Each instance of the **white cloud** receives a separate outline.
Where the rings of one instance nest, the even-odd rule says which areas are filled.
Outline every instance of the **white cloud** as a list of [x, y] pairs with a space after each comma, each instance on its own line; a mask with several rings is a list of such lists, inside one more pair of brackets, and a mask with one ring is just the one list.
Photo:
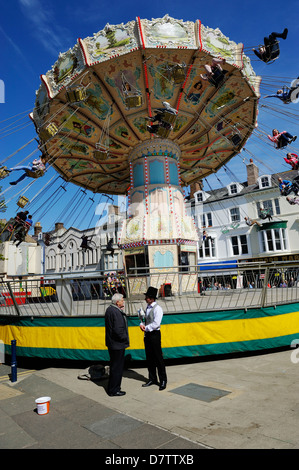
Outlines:
[[69, 31], [58, 24], [54, 14], [49, 8], [46, 2], [41, 3], [41, 0], [18, 0], [23, 13], [32, 24], [32, 32], [45, 49], [55, 56], [58, 56], [59, 52], [63, 52], [73, 46], [73, 38]]

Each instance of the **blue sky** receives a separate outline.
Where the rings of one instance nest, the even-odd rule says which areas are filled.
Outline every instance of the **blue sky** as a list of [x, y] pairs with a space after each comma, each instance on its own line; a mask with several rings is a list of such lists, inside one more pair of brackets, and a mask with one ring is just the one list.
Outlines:
[[[27, 116], [34, 106], [36, 90], [40, 87], [40, 75], [47, 72], [57, 60], [59, 54], [73, 47], [79, 37], [84, 38], [103, 29], [106, 23], [114, 24], [125, 23], [138, 17], [151, 19], [163, 17], [167, 13], [174, 18], [192, 21], [200, 19], [203, 25], [219, 29], [232, 40], [243, 43], [245, 48], [256, 46], [262, 42], [264, 36], [288, 27], [289, 33], [287, 40], [280, 42], [281, 52], [280, 58], [269, 66], [259, 61], [248, 48], [254, 71], [263, 77], [261, 95], [275, 92], [282, 85], [289, 85], [291, 81], [299, 76], [298, 53], [299, 26], [298, 21], [299, 1], [291, 0], [283, 4], [275, 0], [261, 3], [256, 0], [249, 2], [231, 1], [197, 2], [193, 0], [137, 2], [133, 1], [121, 2], [117, 0], [84, 2], [76, 0], [69, 1], [47, 0], [12, 0], [8, 2], [1, 2], [0, 32], [0, 78], [5, 84], [5, 102], [0, 104], [0, 145], [2, 162], [36, 136], [34, 127]], [[66, 227], [72, 225], [82, 229], [96, 225], [102, 210], [110, 200], [99, 195], [83, 194], [77, 186], [67, 186], [67, 192], [60, 188], [63, 181], [52, 169], [41, 179], [36, 181], [25, 193], [32, 200], [35, 196], [32, 212], [36, 211], [34, 222], [40, 221], [44, 230], [51, 230], [57, 221], [65, 222]], [[252, 155], [259, 166], [261, 174], [289, 170], [283, 159], [285, 152], [275, 150], [264, 134], [274, 127], [299, 135], [298, 119], [293, 119], [290, 113], [298, 114], [299, 104], [285, 105], [283, 109], [287, 114], [278, 114], [260, 106], [265, 105], [279, 109], [277, 100], [261, 98], [258, 121], [259, 129], [246, 145], [248, 151], [244, 151], [227, 165], [232, 174], [221, 170], [207, 179], [212, 189], [227, 184], [234, 178], [240, 181], [246, 181], [246, 163]], [[14, 187], [9, 186], [8, 178], [0, 182], [8, 207], [5, 218], [14, 216], [18, 208], [16, 204], [16, 195], [32, 181], [28, 179]], [[34, 141], [3, 164], [10, 166], [19, 163], [36, 150], [38, 144]], [[76, 193], [84, 208], [71, 206], [70, 202]], [[290, 147], [290, 151], [299, 152], [298, 141]], [[57, 195], [56, 203], [48, 200], [53, 193]], [[39, 193], [48, 181], [47, 191]], [[63, 192], [63, 203], [57, 197]], [[95, 215], [95, 207], [99, 201], [100, 205]], [[210, 190], [205, 183], [204, 189]]]

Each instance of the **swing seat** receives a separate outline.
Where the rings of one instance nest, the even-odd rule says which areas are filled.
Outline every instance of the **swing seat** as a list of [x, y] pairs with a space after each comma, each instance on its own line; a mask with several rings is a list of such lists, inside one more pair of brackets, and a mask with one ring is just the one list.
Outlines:
[[87, 93], [85, 87], [81, 85], [72, 85], [67, 88], [66, 93], [66, 97], [68, 102], [71, 103], [76, 103], [84, 101], [87, 99]]
[[185, 71], [185, 67], [181, 65], [177, 65], [173, 67], [171, 71], [171, 77], [175, 85], [176, 84], [180, 84], [184, 82], [186, 77]]
[[221, 228], [221, 232], [224, 234], [228, 233], [229, 231], [230, 230], [226, 227], [225, 226], [222, 230]]
[[6, 166], [5, 166], [1, 168], [0, 169], [0, 179], [4, 179], [5, 177], [9, 175], [10, 172], [8, 171]]
[[[280, 55], [279, 43], [277, 40], [275, 45], [271, 45], [273, 46], [271, 50], [270, 54], [276, 54], [276, 56], [272, 58], [272, 57], [267, 61], [263, 60], [264, 63], [268, 65], [273, 63], [274, 62], [278, 59]], [[260, 50], [260, 48], [264, 48], [265, 47], [264, 43], [262, 46], [261, 43], [258, 47], [258, 50]]]
[[234, 134], [230, 139], [232, 143], [236, 146], [242, 141], [240, 140], [242, 140], [240, 135], [238, 134]]
[[52, 137], [57, 134], [58, 130], [57, 126], [53, 123], [51, 123], [45, 128], [40, 130], [39, 135], [42, 140], [45, 141], [49, 140]]
[[24, 196], [21, 196], [18, 201], [17, 204], [20, 208], [26, 207], [25, 206], [29, 201], [29, 199]]
[[170, 126], [170, 128], [166, 128], [162, 126], [159, 126], [158, 131], [157, 129], [156, 135], [162, 138], [167, 138], [169, 135], [172, 129]]
[[275, 62], [279, 57], [280, 56], [278, 56], [274, 58], [269, 60], [270, 61], [265, 62], [267, 66], [268, 65], [269, 65]]
[[28, 176], [32, 178], [38, 178], [43, 176], [44, 175], [44, 171], [42, 170], [34, 170], [36, 171], [30, 170], [26, 170], [27, 177]]
[[138, 94], [139, 95], [131, 95], [125, 96], [125, 104], [127, 109], [129, 109], [139, 107], [143, 104], [142, 95]]
[[106, 147], [102, 145], [96, 144], [96, 148], [93, 153], [95, 160], [100, 161], [100, 162], [106, 160], [109, 156], [109, 149]]
[[167, 111], [163, 111], [162, 117], [162, 121], [172, 125], [175, 123], [177, 117], [178, 116], [174, 114]]
[[233, 223], [229, 226], [233, 229], [237, 229], [239, 227], [240, 223]]

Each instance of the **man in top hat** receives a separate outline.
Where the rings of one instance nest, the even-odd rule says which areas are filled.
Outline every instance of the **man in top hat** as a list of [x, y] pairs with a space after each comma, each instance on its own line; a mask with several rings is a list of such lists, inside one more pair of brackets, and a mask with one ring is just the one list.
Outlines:
[[157, 370], [160, 384], [159, 390], [163, 390], [166, 388], [167, 380], [165, 365], [164, 363], [161, 345], [161, 336], [160, 327], [163, 316], [163, 311], [160, 305], [158, 305], [156, 301], [158, 289], [150, 286], [145, 294], [145, 298], [147, 305], [144, 321], [140, 325], [141, 330], [144, 331], [144, 340], [146, 357], [149, 374], [148, 382], [142, 385], [144, 388], [158, 383], [157, 378]]

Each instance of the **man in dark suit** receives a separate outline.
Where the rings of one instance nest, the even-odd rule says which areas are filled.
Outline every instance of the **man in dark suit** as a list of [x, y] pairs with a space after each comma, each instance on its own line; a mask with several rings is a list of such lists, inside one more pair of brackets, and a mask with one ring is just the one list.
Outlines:
[[150, 286], [145, 294], [145, 299], [147, 303], [144, 320], [140, 325], [141, 330], [144, 331], [144, 340], [147, 364], [148, 368], [149, 376], [148, 382], [142, 385], [143, 387], [147, 387], [157, 383], [157, 370], [160, 383], [159, 390], [165, 390], [167, 382], [166, 370], [163, 357], [161, 345], [161, 336], [160, 327], [163, 315], [163, 311], [160, 305], [158, 305], [156, 301], [158, 289]]
[[107, 309], [105, 313], [105, 322], [106, 344], [109, 352], [110, 360], [110, 372], [107, 392], [109, 396], [122, 396], [127, 393], [121, 390], [121, 384], [124, 366], [125, 350], [129, 345], [129, 341], [127, 321], [126, 315], [123, 309], [124, 307], [124, 302], [123, 295], [118, 293], [113, 295], [112, 300], [112, 304]]

